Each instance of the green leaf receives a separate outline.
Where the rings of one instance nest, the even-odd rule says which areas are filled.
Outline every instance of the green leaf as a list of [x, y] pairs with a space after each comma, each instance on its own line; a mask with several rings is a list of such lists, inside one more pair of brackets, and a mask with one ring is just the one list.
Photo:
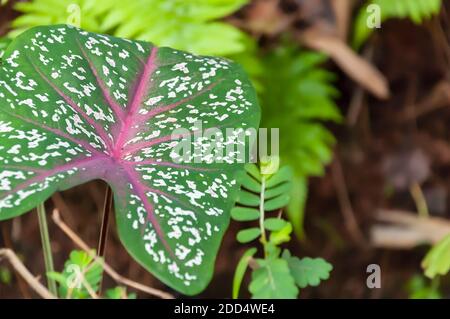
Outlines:
[[[165, 47], [159, 48], [149, 43], [128, 40], [86, 32], [74, 27], [60, 25], [32, 29], [17, 37], [6, 49], [0, 75], [0, 221], [26, 213], [56, 192], [97, 179], [105, 180], [113, 190], [118, 233], [127, 251], [144, 267], [165, 283], [183, 293], [191, 295], [201, 292], [211, 280], [216, 256], [224, 233], [229, 223], [229, 213], [238, 195], [237, 175], [245, 166], [238, 159], [243, 152], [227, 148], [223, 154], [211, 153], [219, 138], [223, 144], [237, 145], [235, 135], [226, 134], [227, 128], [257, 129], [260, 115], [255, 92], [241, 67], [225, 59], [197, 56]], [[218, 128], [219, 137], [202, 134], [209, 128]], [[220, 155], [221, 161], [215, 161], [213, 155]], [[245, 155], [251, 146], [245, 145]]]
[[266, 188], [271, 188], [277, 186], [282, 183], [291, 181], [293, 176], [293, 172], [292, 170], [289, 166], [285, 166], [280, 169], [273, 175], [269, 178], [266, 184]]
[[282, 257], [287, 261], [292, 275], [295, 279], [296, 284], [301, 288], [304, 288], [308, 286], [318, 286], [321, 280], [325, 280], [329, 278], [331, 270], [333, 269], [332, 265], [327, 262], [321, 258], [311, 258], [307, 257], [300, 259], [297, 257], [292, 256], [288, 250], [284, 250]]
[[246, 188], [248, 190], [256, 193], [260, 193], [261, 191], [261, 184], [252, 177], [250, 175], [246, 174], [242, 179], [242, 187]]
[[239, 296], [239, 293], [242, 282], [243, 279], [249, 263], [251, 259], [255, 254], [258, 250], [255, 248], [250, 248], [243, 254], [236, 268], [233, 280], [232, 298], [236, 300]]
[[[333, 152], [333, 147], [336, 141], [333, 135], [324, 125], [323, 121], [342, 122], [342, 116], [339, 109], [334, 100], [340, 94], [332, 83], [337, 77], [320, 65], [328, 59], [325, 55], [299, 48], [287, 39], [274, 49], [263, 57], [262, 62], [265, 72], [260, 79], [265, 89], [261, 95], [263, 110], [263, 120], [262, 127], [273, 128], [279, 128], [281, 138], [280, 143], [280, 157], [284, 166], [290, 166], [293, 171], [292, 176], [286, 179], [293, 182], [291, 191], [283, 194], [290, 194], [290, 200], [287, 208], [288, 216], [294, 227], [296, 234], [301, 240], [304, 236], [303, 231], [304, 207], [307, 194], [307, 180], [309, 176], [320, 176], [324, 174], [324, 167], [332, 160]], [[269, 179], [267, 193], [271, 194], [272, 184], [275, 180]]]
[[338, 94], [333, 82], [336, 76], [319, 65], [328, 59], [325, 55], [301, 49], [291, 44], [295, 42], [288, 39], [263, 57], [262, 62], [265, 71], [262, 75], [261, 82], [265, 89], [261, 95], [263, 111], [262, 127], [273, 128], [278, 128], [281, 137], [279, 147], [282, 164], [290, 166], [298, 177], [319, 176], [323, 174], [325, 165], [332, 159], [333, 149], [335, 139], [329, 130], [324, 126], [323, 121], [342, 122], [342, 116], [338, 107], [334, 101]]
[[0, 283], [5, 285], [9, 285], [11, 284], [12, 276], [11, 271], [7, 268], [3, 266], [0, 266]]
[[113, 288], [109, 289], [105, 292], [105, 295], [107, 299], [136, 299], [136, 294], [132, 293], [131, 294], [127, 294], [126, 288], [118, 286], [118, 287]]
[[267, 254], [266, 259], [275, 258], [279, 258], [281, 252], [281, 248], [272, 242], [269, 241], [268, 243], [264, 245], [266, 247], [264, 247], [266, 254]]
[[241, 207], [234, 207], [231, 211], [231, 216], [234, 220], [239, 221], [249, 221], [256, 220], [259, 218], [260, 214], [258, 210], [253, 208]]
[[407, 18], [417, 24], [419, 24], [433, 15], [439, 13], [442, 4], [442, 0], [394, 0], [396, 1], [388, 0], [369, 0], [366, 5], [361, 8], [355, 21], [354, 30], [353, 43], [354, 47], [358, 48], [367, 40], [374, 30], [374, 28], [369, 28], [368, 22], [373, 16], [374, 12], [368, 10], [370, 4], [378, 6], [381, 17], [381, 22], [385, 21], [391, 18]]
[[280, 209], [289, 204], [290, 198], [289, 194], [284, 194], [282, 195], [277, 197], [269, 200], [265, 202], [264, 208], [266, 211], [270, 211]]
[[304, 221], [305, 207], [307, 196], [308, 190], [307, 179], [303, 177], [295, 177], [292, 183], [292, 188], [290, 192], [290, 201], [287, 207], [287, 214], [290, 222], [292, 223], [295, 235], [301, 240], [305, 237], [304, 228], [303, 229]]
[[282, 259], [270, 259], [266, 260], [258, 259], [259, 268], [255, 269], [252, 274], [252, 279], [249, 288], [253, 298], [258, 299], [293, 299], [297, 297], [298, 293], [298, 289], [295, 285], [294, 279], [291, 274], [286, 260]]
[[447, 274], [450, 270], [450, 235], [448, 235], [435, 245], [427, 254], [422, 262], [422, 266], [425, 271], [425, 275], [430, 278], [433, 278], [439, 275], [442, 276]]
[[237, 202], [240, 204], [248, 206], [252, 206], [254, 207], [259, 206], [260, 201], [260, 197], [257, 195], [244, 190], [242, 190], [238, 192]]
[[247, 163], [246, 165], [245, 163], [245, 169], [247, 173], [253, 177], [258, 181], [261, 181], [262, 177], [261, 177], [259, 169], [256, 165], [251, 163]]
[[59, 273], [55, 272], [48, 273], [47, 276], [54, 279], [59, 285], [59, 294], [62, 298], [81, 299], [89, 298], [90, 295], [85, 285], [89, 285], [93, 291], [97, 292], [103, 273], [103, 269], [102, 265], [98, 263], [89, 255], [83, 251], [74, 250], [70, 253], [70, 257], [65, 263], [63, 272]]
[[280, 160], [279, 156], [275, 155], [277, 156], [265, 156], [261, 157], [259, 165], [260, 165], [260, 169], [261, 175], [262, 175], [269, 179], [279, 171]]
[[244, 52], [227, 56], [231, 59], [237, 63], [243, 66], [243, 67], [249, 75], [255, 88], [258, 93], [262, 92], [264, 89], [260, 80], [261, 77], [264, 73], [264, 69], [261, 61], [257, 55], [259, 52], [259, 48], [257, 43], [253, 38], [247, 37], [245, 42], [246, 48]]
[[279, 231], [285, 227], [287, 223], [285, 220], [278, 218], [268, 218], [264, 220], [264, 228], [270, 231]]
[[290, 234], [291, 234], [293, 229], [291, 223], [286, 223], [286, 224], [281, 230], [277, 231], [271, 233], [269, 239], [271, 243], [275, 245], [279, 245], [283, 243], [288, 242], [291, 240]]
[[264, 196], [265, 199], [271, 199], [287, 193], [290, 193], [292, 187], [292, 183], [290, 182], [285, 182], [287, 183], [282, 183], [282, 184], [273, 188], [269, 189], [266, 190]]
[[261, 232], [259, 228], [253, 227], [255, 228], [251, 228], [239, 231], [237, 235], [237, 240], [241, 243], [247, 243], [252, 241], [259, 237], [261, 234]]
[[444, 298], [439, 290], [439, 281], [437, 277], [431, 281], [420, 275], [414, 275], [408, 282], [407, 287], [408, 293], [410, 299], [439, 299]]
[[[147, 41], [151, 41], [160, 46], [167, 46], [199, 54], [214, 55], [224, 55], [237, 54], [243, 52], [249, 37], [237, 28], [229, 24], [216, 21], [230, 15], [248, 2], [248, 0], [197, 0], [193, 1], [177, 0], [135, 0], [131, 1], [105, 0], [32, 0], [27, 2], [18, 2], [13, 7], [18, 11], [23, 13], [13, 21], [14, 30], [11, 36], [16, 36], [29, 28], [42, 25], [67, 23], [71, 18], [79, 19], [82, 28], [92, 32], [105, 33], [111, 33], [115, 36]], [[71, 5], [78, 5], [79, 11], [68, 11]]]

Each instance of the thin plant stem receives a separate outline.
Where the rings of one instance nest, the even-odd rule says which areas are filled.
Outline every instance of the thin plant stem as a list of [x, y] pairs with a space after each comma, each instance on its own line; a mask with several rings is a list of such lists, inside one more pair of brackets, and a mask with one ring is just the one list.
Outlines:
[[75, 244], [82, 249], [92, 258], [97, 262], [101, 264], [106, 273], [110, 275], [115, 281], [132, 288], [163, 299], [174, 299], [174, 296], [166, 292], [150, 287], [144, 285], [122, 276], [118, 273], [94, 253], [90, 247], [71, 229], [62, 221], [58, 210], [54, 208], [52, 218], [54, 222]]
[[[100, 235], [98, 245], [97, 255], [101, 258], [104, 258], [107, 241], [109, 226], [110, 213], [112, 208], [112, 192], [111, 188], [107, 185], [103, 210], [103, 214]], [[98, 291], [100, 294], [102, 290], [103, 276], [100, 281]]]
[[264, 253], [266, 257], [267, 255], [266, 249], [267, 239], [264, 226], [265, 212], [264, 208], [265, 196], [266, 178], [263, 174], [261, 181], [261, 185], [260, 202], [259, 208], [260, 214], [259, 219], [259, 223], [261, 234], [261, 241], [264, 247]]
[[412, 196], [416, 206], [418, 213], [418, 215], [422, 218], [429, 218], [430, 216], [427, 203], [424, 195], [422, 190], [420, 186], [417, 182], [413, 182], [410, 188], [411, 197]]
[[[44, 259], [46, 274], [51, 273], [49, 272], [54, 272], [54, 267], [52, 254], [49, 234], [45, 208], [44, 203], [42, 203], [37, 206], [37, 210], [41, 239], [43, 250]], [[54, 295], [57, 296], [57, 289], [55, 280], [47, 276], [46, 275], [48, 284], [49, 291]]]
[[15, 253], [11, 249], [7, 248], [0, 248], [0, 258], [5, 257], [9, 261], [11, 265], [29, 285], [31, 288], [43, 298], [48, 299], [56, 299], [57, 297], [50, 292], [46, 287], [39, 282], [34, 275], [30, 273], [30, 272], [24, 265]]
[[111, 188], [107, 185], [103, 210], [103, 214], [100, 235], [98, 245], [98, 249], [97, 253], [99, 257], [103, 257], [105, 253], [107, 238], [109, 227], [109, 222], [110, 212], [112, 208], [112, 192]]

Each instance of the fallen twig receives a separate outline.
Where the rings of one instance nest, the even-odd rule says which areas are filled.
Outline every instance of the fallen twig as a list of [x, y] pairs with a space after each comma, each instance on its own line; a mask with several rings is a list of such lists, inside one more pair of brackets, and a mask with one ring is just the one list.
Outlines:
[[0, 251], [0, 257], [5, 257], [9, 261], [12, 266], [22, 277], [36, 293], [38, 293], [42, 298], [47, 299], [56, 299], [57, 297], [52, 294], [49, 290], [36, 279], [24, 265], [16, 255], [13, 250], [6, 248], [2, 248]]
[[[13, 243], [11, 237], [11, 232], [9, 226], [13, 223], [9, 222], [5, 221], [6, 222], [2, 222], [1, 232], [2, 232], [5, 248], [10, 248], [8, 249], [13, 250]], [[17, 270], [14, 270], [14, 274], [17, 279], [18, 285], [18, 287], [22, 295], [25, 299], [31, 299], [31, 293], [27, 284], [24, 279], [20, 275]]]
[[76, 245], [82, 249], [92, 258], [97, 262], [102, 265], [104, 270], [109, 275], [116, 281], [122, 284], [163, 299], [174, 299], [174, 296], [166, 292], [141, 284], [130, 279], [124, 277], [119, 274], [112, 268], [94, 253], [92, 249], [72, 230], [61, 220], [58, 210], [54, 208], [52, 218], [55, 223]]
[[[347, 115], [347, 123], [350, 127], [355, 125], [363, 107], [365, 100], [365, 92], [364, 88], [359, 84], [355, 89], [355, 90], [352, 96], [349, 108]], [[370, 63], [372, 63], [373, 55], [374, 52], [373, 47], [373, 42], [371, 42], [364, 51], [361, 57]]]
[[311, 48], [325, 53], [329, 55], [343, 71], [364, 88], [378, 98], [384, 100], [389, 98], [390, 94], [389, 85], [387, 80], [381, 72], [363, 58], [357, 55], [347, 44], [337, 37], [335, 36], [323, 34], [315, 30], [311, 30], [302, 34], [300, 40], [307, 46]]
[[338, 197], [340, 207], [345, 221], [345, 225], [347, 229], [355, 243], [364, 247], [365, 239], [358, 225], [351, 203], [348, 192], [339, 158], [336, 156], [331, 166], [332, 174], [333, 179]]
[[376, 247], [392, 248], [397, 249], [410, 249], [421, 244], [434, 244], [438, 242], [444, 237], [450, 233], [450, 222], [446, 219], [434, 217], [422, 218], [413, 212], [408, 212], [397, 210], [380, 210], [376, 215], [377, 220], [384, 223], [373, 226], [371, 230], [371, 244]]
[[416, 105], [412, 105], [406, 109], [406, 111], [402, 114], [400, 118], [400, 122], [406, 122], [414, 120], [418, 118], [436, 110], [450, 105], [450, 82], [446, 81], [441, 81], [432, 89], [431, 93]]

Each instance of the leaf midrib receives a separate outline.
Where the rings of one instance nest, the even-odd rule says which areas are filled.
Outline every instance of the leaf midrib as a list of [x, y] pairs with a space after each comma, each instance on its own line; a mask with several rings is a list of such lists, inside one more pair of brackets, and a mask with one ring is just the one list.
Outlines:
[[133, 126], [136, 116], [141, 105], [144, 97], [148, 90], [148, 86], [152, 75], [155, 70], [156, 70], [157, 66], [155, 62], [158, 49], [155, 45], [151, 50], [151, 52], [144, 66], [144, 68], [137, 81], [136, 89], [130, 102], [127, 107], [128, 112], [122, 124], [119, 134], [115, 143], [111, 151], [111, 156], [120, 161], [123, 157], [123, 151], [124, 145], [127, 141], [129, 133], [129, 129]]

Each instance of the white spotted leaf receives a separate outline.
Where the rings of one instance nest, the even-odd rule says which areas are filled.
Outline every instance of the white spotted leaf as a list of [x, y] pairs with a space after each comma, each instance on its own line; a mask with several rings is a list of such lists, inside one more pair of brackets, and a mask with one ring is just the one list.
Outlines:
[[[257, 129], [260, 113], [253, 88], [240, 67], [224, 59], [198, 56], [164, 47], [158, 48], [149, 43], [90, 33], [68, 26], [59, 25], [34, 28], [17, 37], [5, 51], [0, 72], [0, 221], [18, 216], [32, 209], [55, 192], [96, 179], [105, 180], [113, 189], [118, 233], [128, 252], [142, 265], [165, 283], [185, 294], [196, 294], [204, 289], [212, 277], [214, 262], [223, 235], [229, 223], [229, 213], [236, 200], [239, 187], [238, 177], [244, 166], [237, 160], [251, 147], [238, 148], [238, 136], [244, 129]], [[216, 145], [236, 146], [217, 153], [213, 159], [207, 150]], [[219, 132], [212, 136], [195, 137], [197, 133], [215, 127]], [[180, 159], [179, 146], [197, 146]], [[241, 128], [230, 134], [225, 134], [225, 128]]]

